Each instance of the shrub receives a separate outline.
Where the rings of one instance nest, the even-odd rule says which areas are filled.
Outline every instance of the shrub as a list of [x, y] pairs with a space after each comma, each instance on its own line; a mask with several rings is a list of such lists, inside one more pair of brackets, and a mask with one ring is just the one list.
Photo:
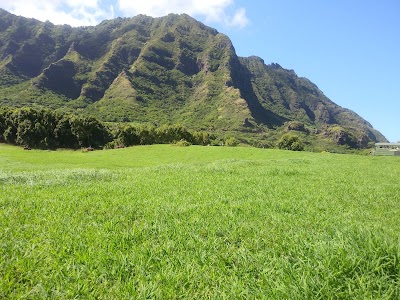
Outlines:
[[206, 132], [199, 131], [195, 131], [192, 135], [192, 140], [193, 144], [206, 146], [204, 145], [210, 145], [215, 138], [215, 136]]
[[225, 142], [225, 146], [234, 147], [239, 145], [239, 143], [237, 139], [233, 137], [230, 137], [226, 139]]
[[104, 145], [103, 149], [107, 150], [110, 149], [115, 149], [117, 144], [115, 140], [112, 140], [114, 141], [108, 142], [108, 143]]
[[212, 139], [210, 145], [213, 146], [223, 146], [224, 144], [223, 140], [219, 139], [214, 139], [213, 141]]
[[278, 148], [280, 149], [296, 151], [303, 151], [304, 149], [304, 145], [302, 141], [301, 141], [299, 137], [291, 134], [284, 134], [281, 138], [278, 143]]
[[185, 146], [189, 146], [192, 144], [184, 139], [182, 139], [174, 144], [176, 145], [174, 146], [187, 147]]
[[267, 141], [260, 141], [253, 143], [253, 146], [257, 148], [273, 148], [274, 146], [271, 142]]

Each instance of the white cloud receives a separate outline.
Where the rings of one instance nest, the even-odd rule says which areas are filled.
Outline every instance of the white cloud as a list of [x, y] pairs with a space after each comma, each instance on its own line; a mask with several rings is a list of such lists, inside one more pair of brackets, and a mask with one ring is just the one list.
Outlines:
[[101, 20], [114, 17], [113, 12], [113, 8], [107, 9], [107, 10], [101, 7], [101, 1], [97, 0], [35, 0], [31, 1], [21, 0], [0, 0], [0, 6], [14, 14], [37, 19], [43, 21], [47, 20], [55, 24], [68, 24], [74, 26], [85, 26], [98, 24]]
[[246, 26], [249, 22], [249, 21], [246, 15], [246, 11], [245, 8], [239, 8], [235, 13], [232, 19], [228, 21], [229, 25], [233, 27], [238, 27], [242, 28]]
[[105, 19], [115, 18], [114, 9], [119, 14], [130, 17], [140, 14], [144, 14], [155, 17], [163, 16], [169, 13], [186, 13], [194, 17], [198, 17], [209, 23], [217, 23], [232, 27], [245, 27], [249, 22], [244, 8], [235, 8], [235, 0], [0, 0], [0, 7], [5, 9], [16, 15], [35, 18], [42, 21], [48, 20], [55, 24], [68, 24], [74, 26], [80, 26], [95, 25]]
[[155, 17], [163, 16], [169, 13], [186, 13], [195, 17], [197, 16], [204, 17], [206, 22], [210, 22], [221, 23], [227, 26], [236, 27], [243, 27], [248, 24], [248, 20], [246, 16], [246, 12], [244, 8], [240, 8], [233, 13], [229, 13], [230, 9], [234, 5], [234, 0], [153, 0], [149, 1], [127, 0], [118, 0], [118, 8], [127, 16], [133, 16], [139, 14], [144, 14]]

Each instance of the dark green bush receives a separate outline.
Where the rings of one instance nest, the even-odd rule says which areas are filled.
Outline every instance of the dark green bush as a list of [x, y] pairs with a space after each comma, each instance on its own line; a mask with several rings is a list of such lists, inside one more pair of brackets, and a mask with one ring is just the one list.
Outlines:
[[303, 143], [298, 136], [290, 134], [284, 134], [278, 142], [278, 148], [280, 149], [296, 151], [303, 151], [304, 149], [304, 145]]

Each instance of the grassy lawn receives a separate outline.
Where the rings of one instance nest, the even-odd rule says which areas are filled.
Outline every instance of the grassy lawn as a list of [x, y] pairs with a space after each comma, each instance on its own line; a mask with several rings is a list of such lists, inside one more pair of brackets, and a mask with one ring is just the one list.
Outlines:
[[308, 299], [400, 299], [400, 159], [396, 157], [381, 157], [307, 153], [239, 147], [177, 147], [169, 145], [141, 146], [115, 150], [87, 152], [25, 150], [0, 144], [0, 299]]

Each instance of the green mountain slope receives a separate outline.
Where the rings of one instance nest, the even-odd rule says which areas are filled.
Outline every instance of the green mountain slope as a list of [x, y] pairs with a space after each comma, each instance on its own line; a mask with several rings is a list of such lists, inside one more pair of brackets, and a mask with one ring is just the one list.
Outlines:
[[284, 69], [277, 64], [266, 65], [261, 58], [253, 57], [243, 58], [237, 56], [233, 45], [228, 37], [186, 15], [170, 15], [160, 18], [153, 18], [142, 15], [131, 18], [120, 18], [105, 21], [96, 26], [73, 28], [66, 25], [60, 26], [15, 16], [0, 9], [0, 105], [46, 107], [94, 115], [105, 121], [151, 122], [156, 124], [180, 123], [190, 128], [223, 132], [262, 139], [267, 135], [277, 138], [288, 130], [303, 134], [308, 141], [326, 141], [355, 148], [367, 147], [368, 143], [387, 140], [358, 115], [333, 103], [313, 84], [307, 79], [298, 77], [293, 71]]

